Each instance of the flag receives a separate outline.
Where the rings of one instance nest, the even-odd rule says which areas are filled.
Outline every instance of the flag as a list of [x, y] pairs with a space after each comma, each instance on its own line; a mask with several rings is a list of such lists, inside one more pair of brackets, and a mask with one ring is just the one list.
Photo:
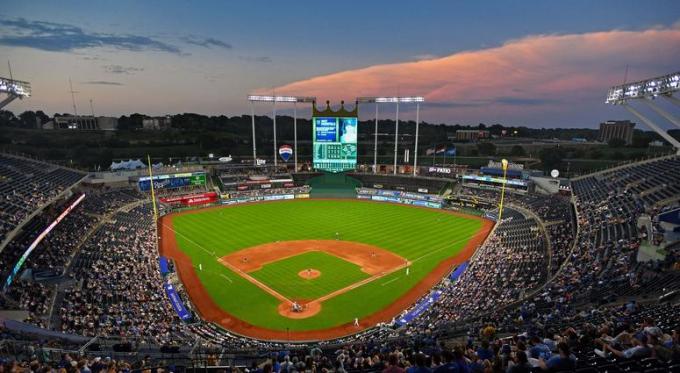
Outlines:
[[427, 148], [425, 154], [427, 155], [431, 155], [435, 154], [435, 149], [433, 148]]
[[450, 147], [447, 149], [445, 154], [448, 156], [456, 156], [456, 147], [454, 146], [452, 147]]
[[441, 154], [446, 152], [446, 146], [438, 146], [436, 149], [436, 154]]

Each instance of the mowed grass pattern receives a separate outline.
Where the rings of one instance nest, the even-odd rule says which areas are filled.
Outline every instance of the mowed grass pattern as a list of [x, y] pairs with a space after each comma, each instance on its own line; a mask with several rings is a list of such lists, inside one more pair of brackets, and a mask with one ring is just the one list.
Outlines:
[[[332, 255], [322, 252], [314, 251], [287, 258], [264, 265], [262, 269], [249, 273], [255, 278], [287, 298], [291, 300], [313, 300], [362, 280], [371, 276], [361, 270], [359, 266]], [[305, 279], [297, 274], [308, 269], [314, 269], [320, 271], [321, 275], [314, 279]]]
[[[440, 210], [412, 207], [403, 205], [352, 200], [316, 200], [312, 199], [252, 204], [198, 211], [172, 218], [179, 248], [187, 254], [196, 268], [201, 264], [204, 270], [196, 272], [209, 294], [222, 309], [251, 324], [278, 330], [311, 330], [327, 328], [351, 322], [356, 317], [364, 317], [376, 312], [393, 302], [415, 285], [443, 260], [456, 255], [481, 228], [482, 221], [453, 215]], [[393, 252], [413, 262], [408, 276], [401, 270], [323, 302], [321, 311], [312, 318], [293, 320], [279, 315], [277, 311], [279, 301], [218, 262], [217, 258], [245, 248], [276, 241], [315, 239], [334, 239], [337, 231], [343, 240], [370, 244]]]

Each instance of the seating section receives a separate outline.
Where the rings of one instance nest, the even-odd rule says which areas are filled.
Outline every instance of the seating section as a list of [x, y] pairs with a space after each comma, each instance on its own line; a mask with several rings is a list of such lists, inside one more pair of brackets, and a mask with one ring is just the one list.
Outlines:
[[[57, 288], [46, 281], [20, 280], [0, 301], [2, 308], [18, 307], [30, 311], [30, 323], [88, 337], [116, 338], [154, 345], [177, 343], [192, 346], [192, 351], [206, 351], [202, 359], [218, 364], [242, 365], [263, 364], [276, 351], [274, 371], [333, 370], [356, 372], [380, 371], [393, 365], [403, 367], [436, 368], [449, 361], [461, 371], [529, 371], [558, 370], [581, 372], [657, 372], [680, 371], [680, 304], [672, 292], [680, 288], [680, 245], [670, 245], [663, 261], [638, 262], [637, 256], [645, 230], [637, 230], [637, 219], [643, 214], [652, 217], [678, 206], [680, 178], [680, 159], [677, 155], [572, 180], [573, 197], [507, 194], [502, 219], [456, 280], [443, 279], [435, 288], [442, 292], [440, 299], [406, 326], [384, 323], [360, 334], [315, 345], [254, 341], [199, 321], [188, 325], [180, 322], [163, 293], [150, 208], [138, 193], [128, 190], [91, 192], [80, 207], [73, 211], [26, 263], [26, 267], [38, 272], [50, 270], [66, 274], [70, 282]], [[55, 207], [28, 222], [25, 229], [0, 256], [3, 279], [26, 245], [59, 209]], [[440, 190], [450, 181], [355, 174], [363, 183]], [[460, 188], [458, 193], [489, 201], [491, 207], [499, 197], [497, 192]], [[140, 363], [136, 354], [116, 355], [135, 364], [167, 364], [162, 356]], [[13, 341], [28, 337], [0, 329], [3, 337]], [[90, 358], [83, 363], [96, 370], [101, 361]], [[485, 215], [498, 218], [499, 212], [492, 208]], [[29, 168], [16, 166], [24, 175]]]
[[183, 336], [183, 326], [172, 309], [162, 288], [162, 282], [158, 268], [158, 252], [155, 245], [155, 237], [150, 204], [136, 207], [129, 211], [118, 212], [92, 235], [82, 247], [73, 262], [71, 275], [78, 284], [64, 291], [60, 304], [55, 309], [59, 316], [58, 327], [63, 332], [88, 336], [108, 335], [127, 336], [160, 344], [177, 340]]
[[44, 205], [67, 188], [83, 178], [85, 174], [77, 171], [46, 163], [18, 157], [0, 154], [0, 205], [0, 242], [4, 241], [6, 234], [12, 230], [37, 208]]

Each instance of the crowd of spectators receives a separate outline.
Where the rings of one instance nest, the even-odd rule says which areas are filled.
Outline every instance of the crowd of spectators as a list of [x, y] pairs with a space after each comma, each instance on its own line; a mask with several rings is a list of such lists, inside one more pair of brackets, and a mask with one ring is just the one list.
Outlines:
[[[279, 345], [258, 357], [238, 362], [223, 360], [221, 354], [204, 351], [200, 363], [214, 366], [226, 364], [224, 371], [239, 372], [379, 372], [438, 373], [445, 372], [496, 373], [577, 371], [575, 372], [675, 372], [680, 370], [680, 306], [665, 303], [643, 304], [631, 301], [604, 307], [589, 307], [572, 316], [567, 316], [551, 324], [542, 324], [536, 320], [526, 320], [516, 333], [502, 333], [495, 324], [488, 323], [459, 338], [446, 339], [424, 334], [396, 340], [372, 339], [351, 342], [336, 346], [301, 346]], [[14, 359], [0, 360], [6, 371], [26, 369], [41, 371], [52, 369], [63, 369], [67, 372], [102, 372], [141, 370], [153, 367], [168, 371], [182, 371], [191, 363], [185, 360], [182, 367], [169, 362], [165, 357], [153, 357], [141, 355], [120, 355], [117, 361], [101, 353], [65, 354], [53, 359], [46, 358], [41, 348], [28, 348]]]
[[18, 225], [35, 210], [49, 202], [67, 188], [74, 184], [86, 175], [81, 172], [46, 163], [12, 155], [0, 154], [0, 205], [0, 242], [4, 241], [6, 235]]
[[[55, 280], [66, 274], [69, 266], [81, 243], [94, 226], [100, 222], [102, 214], [132, 201], [131, 191], [118, 191], [96, 192], [85, 189], [86, 198], [62, 220], [36, 247], [23, 265], [19, 274], [5, 293], [3, 299], [15, 308], [28, 311], [30, 316], [25, 321], [38, 326], [47, 327], [49, 323], [49, 314], [58, 281], [40, 280], [38, 276], [51, 277]], [[45, 212], [29, 222], [23, 232], [10, 242], [0, 254], [0, 279], [5, 280], [21, 256], [40, 233], [73, 201], [80, 195], [80, 190], [71, 199], [47, 208]]]
[[297, 187], [283, 188], [259, 189], [240, 191], [232, 191], [228, 193], [230, 199], [239, 198], [250, 197], [254, 197], [274, 195], [299, 194], [308, 194], [311, 192], [311, 188], [308, 186], [301, 186]]
[[[255, 370], [268, 371], [334, 370], [399, 372], [408, 367], [410, 373], [432, 370], [510, 372], [563, 368], [582, 369], [641, 365], [642, 369], [670, 370], [678, 357], [678, 334], [679, 306], [664, 304], [645, 306], [630, 301], [623, 305], [602, 307], [598, 304], [615, 300], [615, 296], [639, 297], [680, 287], [677, 264], [680, 259], [680, 249], [671, 248], [663, 262], [639, 263], [636, 258], [642, 235], [635, 225], [641, 214], [656, 215], [667, 207], [669, 184], [650, 184], [645, 180], [651, 170], [672, 180], [680, 177], [668, 169], [680, 165], [679, 156], [648, 163], [631, 165], [624, 169], [585, 177], [572, 182], [574, 208], [565, 197], [507, 194], [508, 204], [496, 229], [470, 261], [467, 270], [454, 282], [442, 281], [437, 288], [443, 292], [440, 300], [413, 322], [402, 328], [386, 325], [355, 336], [335, 341], [343, 346], [329, 355], [329, 343], [318, 349], [303, 348], [281, 353]], [[177, 318], [163, 294], [161, 277], [156, 269], [158, 258], [148, 206], [138, 206], [128, 211], [120, 211], [102, 225], [85, 241], [74, 260], [71, 273], [77, 285], [67, 290], [58, 306], [59, 330], [87, 336], [130, 337], [159, 344], [191, 340], [192, 336], [199, 336], [229, 348], [281, 349], [285, 344], [257, 342], [231, 335], [208, 324], [184, 325]], [[464, 344], [443, 346], [439, 343], [449, 336], [457, 322], [470, 333]], [[45, 250], [40, 258], [59, 264], [74, 248], [65, 247], [64, 251]], [[460, 191], [492, 200], [498, 197], [496, 192], [464, 189]], [[101, 211], [122, 206], [124, 201], [103, 207]]]
[[119, 211], [107, 222], [103, 224], [81, 248], [74, 262], [71, 274], [79, 284], [66, 290], [61, 303], [57, 307], [60, 323], [59, 330], [68, 333], [89, 336], [105, 336], [128, 337], [160, 344], [168, 343], [176, 340], [183, 335], [183, 325], [172, 309], [163, 291], [162, 282], [158, 268], [158, 253], [155, 243], [155, 236], [149, 204], [136, 207], [129, 211]]

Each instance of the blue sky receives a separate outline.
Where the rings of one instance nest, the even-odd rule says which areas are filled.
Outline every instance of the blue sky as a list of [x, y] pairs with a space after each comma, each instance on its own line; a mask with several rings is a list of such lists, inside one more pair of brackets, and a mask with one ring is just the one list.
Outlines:
[[[615, 31], [639, 33], [654, 29], [671, 30], [664, 37], [670, 50], [653, 60], [631, 59], [630, 74], [632, 79], [670, 72], [680, 56], [680, 44], [675, 35], [680, 17], [680, 2], [676, 1], [495, 1], [347, 2], [181, 1], [14, 1], [4, 4], [0, 13], [0, 55], [12, 61], [15, 77], [33, 82], [34, 97], [11, 106], [9, 110], [44, 109], [49, 113], [69, 111], [68, 78], [72, 77], [79, 105], [86, 113], [90, 97], [94, 100], [96, 113], [116, 115], [137, 112], [160, 114], [183, 112], [236, 115], [250, 111], [243, 97], [251, 91], [295, 88], [309, 90], [301, 81], [378, 66], [396, 65], [410, 70], [413, 61], [443, 59], [505, 47], [518, 41], [558, 35], [587, 35]], [[479, 91], [475, 96], [479, 101], [491, 103], [484, 110], [466, 111], [445, 104], [448, 99], [458, 102], [461, 98], [450, 92], [437, 92], [436, 88], [412, 84], [406, 76], [395, 82], [403, 90], [423, 90], [415, 93], [436, 98], [438, 103], [424, 119], [452, 123], [497, 122], [535, 126], [593, 126], [605, 118], [608, 108], [585, 105], [578, 115], [569, 116], [580, 97], [595, 98], [595, 91], [580, 94], [575, 88], [559, 91], [556, 102], [565, 102], [561, 108], [553, 102], [545, 106], [539, 105], [531, 95], [493, 97], [493, 88], [487, 101]], [[574, 58], [575, 73], [608, 63], [622, 78], [621, 57], [641, 52], [634, 50], [626, 51], [612, 47], [612, 53], [602, 53], [590, 60]], [[328, 98], [350, 100], [363, 91], [395, 88], [382, 84], [375, 87], [352, 86], [355, 90], [336, 97], [337, 88], [320, 78], [313, 90], [328, 94]], [[513, 83], [521, 92], [523, 83], [521, 79]], [[521, 69], [527, 62], [518, 59], [516, 68]], [[642, 45], [651, 44], [651, 39], [640, 39]], [[0, 74], [7, 75], [6, 68], [0, 66]], [[373, 76], [362, 75], [362, 79], [373, 80]]]

